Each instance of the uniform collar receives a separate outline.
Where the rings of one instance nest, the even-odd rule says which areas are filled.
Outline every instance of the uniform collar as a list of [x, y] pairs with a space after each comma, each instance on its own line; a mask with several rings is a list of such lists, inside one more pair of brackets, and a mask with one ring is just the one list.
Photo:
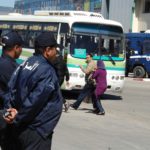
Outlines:
[[48, 64], [52, 65], [52, 63], [46, 59], [43, 55], [39, 54], [38, 55], [34, 55], [38, 57], [39, 57], [40, 61], [50, 63]]
[[16, 60], [7, 54], [4, 54], [3, 52], [2, 57], [14, 62], [16, 62]]

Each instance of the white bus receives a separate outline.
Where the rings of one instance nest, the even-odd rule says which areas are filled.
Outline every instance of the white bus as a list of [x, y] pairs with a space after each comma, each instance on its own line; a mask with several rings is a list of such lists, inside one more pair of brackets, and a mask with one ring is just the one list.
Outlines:
[[2, 36], [11, 30], [16, 30], [22, 37], [25, 42], [22, 55], [18, 61], [21, 62], [30, 56], [31, 56], [34, 51], [34, 38], [42, 32], [50, 32], [54, 33], [58, 43], [62, 45], [61, 52], [64, 56], [66, 60], [70, 75], [69, 88], [64, 82], [62, 88], [67, 90], [82, 89], [85, 83], [84, 74], [79, 67], [79, 63], [85, 67], [86, 65], [85, 61], [87, 53], [93, 53], [93, 59], [96, 61], [100, 59], [104, 61], [107, 70], [107, 74], [108, 90], [121, 92], [124, 84], [125, 64], [125, 54], [124, 35], [122, 26], [120, 23], [113, 21], [104, 19], [102, 15], [97, 13], [88, 12], [80, 11], [35, 11], [35, 15], [24, 15], [18, 14], [0, 15], [0, 32]]

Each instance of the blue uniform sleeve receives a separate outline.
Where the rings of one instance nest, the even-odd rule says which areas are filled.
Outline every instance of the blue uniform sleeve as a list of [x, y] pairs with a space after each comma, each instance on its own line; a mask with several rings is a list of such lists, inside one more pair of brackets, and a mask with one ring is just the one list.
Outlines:
[[47, 103], [50, 99], [50, 97], [55, 89], [54, 83], [52, 79], [52, 75], [45, 75], [45, 74], [41, 77], [40, 77], [36, 84], [36, 85], [29, 94], [23, 102], [22, 106], [18, 111], [18, 113], [14, 121], [14, 125], [15, 123], [18, 127], [18, 125], [31, 122], [37, 115]]

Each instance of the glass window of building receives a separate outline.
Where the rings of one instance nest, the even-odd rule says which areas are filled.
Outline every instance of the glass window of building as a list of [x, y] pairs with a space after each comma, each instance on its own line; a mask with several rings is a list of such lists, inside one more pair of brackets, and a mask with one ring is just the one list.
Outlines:
[[145, 8], [144, 12], [146, 13], [150, 13], [150, 0], [145, 0]]

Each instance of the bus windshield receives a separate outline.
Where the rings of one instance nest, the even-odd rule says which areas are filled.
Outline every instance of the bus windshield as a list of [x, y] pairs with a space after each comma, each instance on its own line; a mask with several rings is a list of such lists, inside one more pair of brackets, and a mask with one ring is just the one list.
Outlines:
[[124, 60], [124, 50], [123, 52], [124, 46], [124, 37], [120, 27], [112, 27], [108, 26], [96, 25], [90, 24], [92, 25], [82, 24], [75, 24], [73, 27], [72, 32], [71, 45], [70, 49], [70, 53], [73, 57], [80, 58], [85, 58], [87, 53], [92, 53], [95, 59], [110, 60], [110, 56], [113, 60]]

